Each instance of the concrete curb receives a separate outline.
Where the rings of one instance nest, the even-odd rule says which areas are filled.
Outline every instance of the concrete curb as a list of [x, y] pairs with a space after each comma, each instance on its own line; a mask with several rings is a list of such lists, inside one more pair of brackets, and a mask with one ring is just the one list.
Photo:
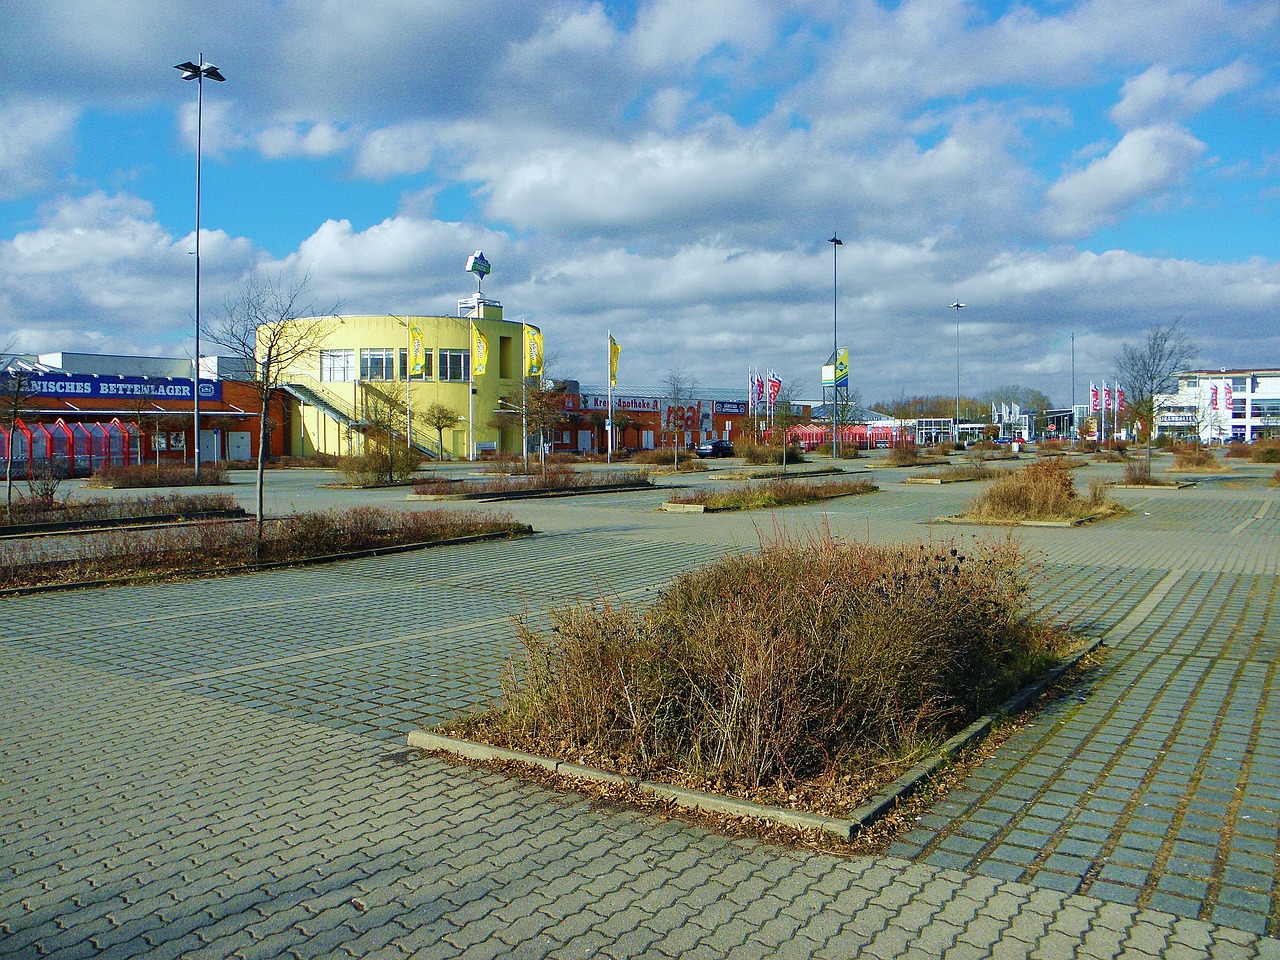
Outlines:
[[847, 841], [880, 819], [915, 792], [964, 749], [987, 735], [998, 721], [1021, 712], [1052, 683], [1084, 657], [1103, 644], [1099, 637], [1008, 699], [994, 711], [981, 717], [944, 743], [935, 755], [921, 762], [854, 811], [848, 819], [780, 808], [621, 775], [613, 772], [421, 730], [408, 732], [407, 747], [441, 753], [473, 761], [517, 762], [541, 768], [555, 774], [578, 779], [621, 784], [650, 793], [685, 809], [758, 819], [798, 829], [816, 830]]
[[1068, 528], [1081, 526], [1095, 522], [1104, 518], [1090, 517], [1067, 521], [1040, 521], [1034, 520], [1012, 521], [982, 520], [956, 516], [949, 517], [936, 517], [924, 522], [937, 524], [1014, 527], [1018, 526], [1035, 527]]

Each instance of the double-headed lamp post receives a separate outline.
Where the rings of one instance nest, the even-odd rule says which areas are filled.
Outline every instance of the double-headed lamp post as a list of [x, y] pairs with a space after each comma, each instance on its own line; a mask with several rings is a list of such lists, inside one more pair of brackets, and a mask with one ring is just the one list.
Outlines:
[[200, 382], [200, 335], [201, 313], [200, 278], [200, 200], [202, 141], [202, 85], [205, 78], [225, 83], [225, 78], [215, 65], [204, 62], [200, 53], [199, 64], [188, 61], [174, 67], [182, 72], [182, 80], [196, 80], [198, 89], [197, 108], [197, 148], [195, 206], [195, 346], [193, 370], [194, 472], [198, 478], [200, 470], [200, 416], [199, 412]]

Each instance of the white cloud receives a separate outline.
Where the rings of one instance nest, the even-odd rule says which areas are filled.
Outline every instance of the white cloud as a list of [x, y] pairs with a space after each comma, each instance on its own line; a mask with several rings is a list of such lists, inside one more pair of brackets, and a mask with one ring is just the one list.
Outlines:
[[1065, 175], [1046, 191], [1045, 227], [1049, 232], [1064, 237], [1083, 236], [1100, 226], [1113, 222], [1137, 203], [1163, 194], [1183, 180], [1206, 146], [1183, 128], [1168, 123], [1129, 131], [1106, 156], [1092, 161], [1086, 168]]
[[48, 100], [19, 100], [0, 104], [0, 201], [14, 200], [40, 190], [60, 174], [73, 151], [73, 132], [78, 116], [77, 109]]
[[373, 131], [365, 137], [359, 148], [355, 164], [355, 173], [377, 180], [400, 175], [420, 173], [430, 166], [436, 143], [432, 125], [426, 122], [410, 122]]
[[1132, 127], [1154, 122], [1183, 120], [1200, 112], [1222, 97], [1245, 88], [1255, 80], [1257, 73], [1239, 60], [1200, 77], [1185, 72], [1171, 73], [1166, 66], [1154, 66], [1138, 76], [1126, 80], [1122, 87], [1122, 99], [1111, 111], [1111, 118], [1122, 127]]
[[634, 31], [628, 39], [639, 64], [646, 69], [665, 68], [679, 64], [694, 63], [722, 46], [758, 51], [766, 46], [773, 34], [775, 19], [784, 13], [784, 4], [766, 3], [756, 0], [655, 0], [639, 8]]
[[271, 125], [257, 134], [257, 141], [260, 154], [270, 159], [279, 159], [297, 156], [314, 158], [329, 156], [347, 149], [353, 140], [353, 134], [332, 122], [304, 123], [281, 123]]
[[[22, 317], [23, 342], [32, 350], [78, 349], [77, 344], [107, 352], [161, 353], [163, 343], [175, 349], [187, 336], [193, 301], [192, 237], [174, 238], [155, 222], [150, 204], [136, 197], [94, 192], [79, 198], [62, 200], [45, 208], [40, 226], [0, 243], [0, 300], [12, 309], [11, 317]], [[202, 269], [206, 306], [219, 302], [222, 289], [254, 259], [251, 245], [218, 232], [202, 233]], [[76, 334], [66, 337], [68, 327]]]

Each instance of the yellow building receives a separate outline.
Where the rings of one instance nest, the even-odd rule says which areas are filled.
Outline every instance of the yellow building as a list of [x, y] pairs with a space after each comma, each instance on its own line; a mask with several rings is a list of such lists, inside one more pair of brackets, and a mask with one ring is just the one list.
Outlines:
[[519, 406], [523, 376], [541, 374], [541, 334], [536, 327], [502, 319], [502, 304], [477, 297], [459, 302], [459, 316], [340, 316], [324, 324], [324, 335], [302, 360], [281, 373], [281, 386], [289, 398], [288, 449], [295, 456], [358, 454], [369, 436], [389, 433], [403, 441], [406, 424], [414, 445], [430, 456], [464, 459], [496, 451], [520, 453], [522, 434]]

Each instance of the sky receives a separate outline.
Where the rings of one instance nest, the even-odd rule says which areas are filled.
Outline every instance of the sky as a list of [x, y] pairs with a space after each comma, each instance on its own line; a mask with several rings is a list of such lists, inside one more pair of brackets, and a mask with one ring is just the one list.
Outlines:
[[249, 275], [300, 285], [319, 312], [451, 315], [476, 286], [465, 261], [477, 249], [493, 264], [483, 294], [543, 330], [551, 375], [603, 384], [610, 330], [622, 347], [618, 385], [659, 384], [678, 369], [708, 388], [745, 385], [749, 368], [772, 369], [802, 396], [821, 398], [820, 369], [836, 342], [850, 350], [851, 382], [867, 402], [920, 394], [973, 395], [1011, 384], [1038, 389], [1063, 406], [1112, 373], [1118, 348], [1175, 321], [1196, 343], [1201, 368], [1280, 368], [1280, 0], [1036, 0], [1020, 3], [949, 0], [644, 0], [640, 2], [349, 0], [44, 0], [3, 6], [4, 57], [0, 59], [0, 348], [177, 356], [193, 353], [197, 89], [172, 66], [202, 56], [228, 79], [204, 84], [201, 117], [201, 305], [207, 329]]

